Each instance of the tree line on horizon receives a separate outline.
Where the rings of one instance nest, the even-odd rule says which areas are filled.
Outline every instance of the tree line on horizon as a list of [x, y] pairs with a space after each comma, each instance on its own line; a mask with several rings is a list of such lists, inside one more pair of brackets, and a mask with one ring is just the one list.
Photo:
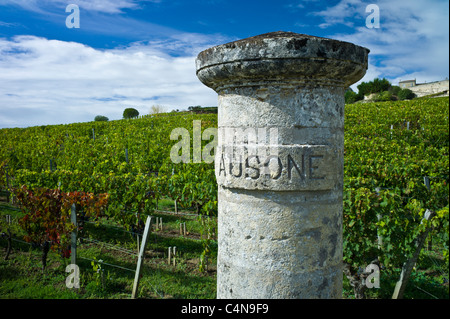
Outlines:
[[[410, 100], [416, 97], [415, 93], [412, 90], [393, 85], [386, 79], [375, 78], [374, 80], [360, 83], [357, 87], [358, 91], [357, 93], [350, 88], [349, 87], [345, 93], [345, 104], [351, 104], [364, 99], [364, 97], [372, 94], [376, 94], [371, 100], [376, 102], [383, 101]], [[196, 113], [217, 113], [217, 107], [202, 107], [198, 105], [188, 107], [188, 111]], [[125, 108], [123, 112], [123, 119], [131, 119], [139, 117], [139, 111], [134, 108]], [[155, 114], [163, 112], [163, 107], [159, 105], [153, 105], [149, 114]], [[109, 121], [108, 117], [101, 115], [97, 115], [94, 119], [94, 121]], [[179, 110], [174, 110], [171, 112], [179, 112]]]
[[372, 94], [376, 94], [372, 100], [377, 102], [380, 101], [409, 100], [416, 97], [415, 93], [411, 90], [406, 88], [401, 88], [398, 86], [392, 85], [387, 79], [383, 78], [383, 79], [376, 78], [373, 80], [368, 82], [364, 82], [360, 83], [357, 87], [358, 93], [355, 92], [350, 88], [346, 91], [345, 96], [345, 103], [350, 104], [364, 99], [364, 97]]
[[[187, 111], [192, 112], [197, 114], [202, 113], [217, 113], [219, 107], [215, 106], [205, 107], [199, 105], [195, 106], [189, 106]], [[138, 118], [140, 112], [134, 108], [126, 108], [123, 112], [122, 119], [129, 119]], [[153, 105], [150, 110], [150, 114], [156, 114], [164, 112], [164, 107], [160, 105]], [[94, 121], [109, 121], [108, 117], [102, 115], [98, 115], [94, 117]], [[170, 111], [173, 112], [184, 112], [178, 109]]]

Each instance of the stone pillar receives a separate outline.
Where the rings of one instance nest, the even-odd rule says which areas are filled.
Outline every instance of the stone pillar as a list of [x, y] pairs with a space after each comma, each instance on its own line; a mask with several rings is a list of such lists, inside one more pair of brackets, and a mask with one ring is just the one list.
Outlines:
[[218, 243], [217, 298], [342, 298], [342, 233], [344, 134], [344, 93], [349, 86], [362, 78], [366, 71], [369, 50], [350, 43], [288, 32], [273, 32], [213, 47], [200, 53], [196, 59], [197, 75], [201, 82], [215, 90], [219, 94], [218, 115], [218, 144], [215, 162], [215, 169], [218, 186]]

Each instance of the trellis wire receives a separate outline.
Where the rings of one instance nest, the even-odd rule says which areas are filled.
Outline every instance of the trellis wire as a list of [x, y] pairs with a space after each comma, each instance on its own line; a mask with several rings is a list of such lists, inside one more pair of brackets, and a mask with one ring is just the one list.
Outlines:
[[130, 250], [126, 249], [122, 247], [118, 247], [114, 245], [104, 242], [89, 238], [83, 237], [79, 237], [80, 240], [83, 240], [91, 242], [96, 244], [103, 245], [111, 249], [126, 253], [135, 256], [137, 256], [138, 255], [134, 252]]
[[430, 293], [419, 287], [415, 285], [414, 286], [414, 287], [431, 296], [436, 299], [440, 299], [439, 298]]
[[[127, 230], [122, 227], [112, 226], [114, 225], [101, 224], [102, 227], [110, 228], [122, 231], [123, 232], [128, 233], [134, 235], [141, 235], [141, 233], [131, 231]], [[97, 225], [97, 222], [85, 221], [83, 222], [85, 223]]]
[[108, 263], [98, 260], [82, 257], [78, 257], [76, 258], [90, 261], [95, 261], [101, 264], [102, 264], [113, 267], [129, 271], [133, 272], [137, 271], [135, 269], [131, 269], [117, 265]]

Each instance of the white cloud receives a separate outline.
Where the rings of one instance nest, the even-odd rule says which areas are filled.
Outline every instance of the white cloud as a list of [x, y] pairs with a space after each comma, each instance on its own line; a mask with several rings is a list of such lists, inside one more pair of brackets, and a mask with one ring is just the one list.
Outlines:
[[123, 9], [133, 9], [137, 7], [137, 5], [134, 1], [122, 0], [96, 0], [92, 1], [80, 0], [51, 0], [52, 3], [57, 4], [62, 4], [65, 6], [72, 3], [78, 5], [82, 10], [97, 11], [105, 13], [121, 13]]
[[10, 40], [0, 38], [0, 108], [1, 112], [0, 127], [22, 126], [91, 121], [98, 114], [104, 115], [111, 119], [120, 119], [125, 107], [135, 107], [143, 114], [148, 114], [151, 106], [157, 104], [164, 106], [166, 110], [177, 109], [185, 109], [191, 105], [217, 105], [217, 94], [202, 84], [195, 75], [195, 55], [203, 49], [212, 45], [211, 40], [206, 37], [194, 35], [189, 36], [189, 42], [184, 42], [181, 38], [170, 41], [174, 50], [187, 53], [175, 57], [170, 54], [161, 42], [135, 43], [126, 47], [109, 50], [97, 50], [79, 43], [54, 40], [32, 36], [17, 36]]
[[365, 7], [370, 3], [352, 0], [342, 0], [336, 5], [314, 14], [324, 19], [323, 27], [337, 27], [341, 25], [349, 26], [352, 21], [361, 21], [360, 25], [355, 25], [353, 32], [329, 34], [329, 37], [347, 41], [367, 47], [371, 50], [369, 56], [371, 63], [367, 74], [364, 79], [371, 80], [368, 76], [373, 75], [380, 77], [385, 77], [395, 84], [401, 79], [416, 78], [418, 82], [441, 80], [449, 75], [449, 30], [448, 26], [449, 20], [448, 12], [449, 8], [449, 1], [432, 0], [434, 1], [380, 0], [376, 2], [380, 11], [380, 29], [370, 29], [365, 26], [365, 17], [370, 14], [365, 12]]
[[0, 26], [7, 27], [11, 27], [19, 25], [16, 23], [10, 23], [2, 21], [0, 21]]
[[84, 10], [101, 12], [106, 13], [122, 13], [124, 9], [137, 9], [140, 7], [140, 3], [145, 2], [151, 2], [158, 3], [162, 0], [0, 0], [0, 5], [14, 5], [19, 6], [26, 10], [41, 13], [45, 13], [49, 7], [65, 7], [69, 4], [75, 4]]
[[337, 24], [342, 24], [350, 26], [353, 26], [353, 22], [355, 15], [361, 15], [364, 11], [365, 6], [362, 1], [358, 0], [342, 0], [334, 6], [330, 7], [318, 12], [311, 13], [312, 15], [322, 17], [326, 22], [321, 24], [321, 28], [328, 27]]
[[290, 4], [285, 5], [283, 6], [289, 10], [289, 11], [294, 12], [298, 11], [300, 9], [304, 9], [304, 4], [300, 3], [292, 3]]

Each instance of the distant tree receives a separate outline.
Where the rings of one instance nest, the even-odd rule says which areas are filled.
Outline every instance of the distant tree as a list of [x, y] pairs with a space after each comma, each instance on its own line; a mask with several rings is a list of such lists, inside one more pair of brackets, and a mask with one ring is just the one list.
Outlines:
[[123, 118], [126, 119], [137, 118], [139, 116], [139, 112], [136, 109], [132, 108], [126, 108], [123, 113]]
[[109, 120], [108, 117], [102, 115], [98, 115], [93, 119], [96, 121], [107, 121]]
[[382, 79], [377, 78], [372, 81], [372, 93], [380, 93], [386, 91], [388, 91], [391, 86], [391, 84], [388, 80], [384, 78]]
[[397, 96], [399, 100], [408, 100], [412, 99], [416, 97], [416, 94], [412, 91], [409, 89], [405, 88], [400, 90]]
[[392, 93], [388, 91], [384, 91], [382, 92], [381, 92], [376, 95], [374, 100], [377, 101], [389, 101], [393, 100]]
[[370, 91], [369, 84], [366, 82], [361, 82], [357, 87], [359, 95], [360, 94], [364, 96], [364, 95], [368, 95], [371, 94]]
[[154, 114], [161, 113], [164, 111], [164, 107], [160, 105], [152, 105], [150, 110], [150, 114]]
[[353, 90], [350, 89], [345, 92], [345, 102], [346, 104], [350, 104], [356, 102], [358, 99], [358, 94], [353, 91]]
[[188, 111], [190, 111], [194, 113], [218, 113], [218, 107], [216, 106], [210, 106], [206, 107], [198, 106], [189, 106], [188, 109]]
[[194, 111], [192, 112], [200, 111], [202, 107], [198, 105], [199, 106], [190, 106], [188, 107], [188, 111]]
[[401, 90], [402, 89], [398, 86], [393, 85], [389, 90], [392, 94], [392, 95], [397, 96], [398, 96], [398, 94]]
[[387, 79], [383, 78], [384, 79], [375, 78], [373, 81], [360, 83], [357, 87], [358, 89], [358, 95], [362, 95], [363, 96], [368, 95], [374, 93], [380, 93], [384, 91], [388, 91], [391, 86], [391, 84]]

